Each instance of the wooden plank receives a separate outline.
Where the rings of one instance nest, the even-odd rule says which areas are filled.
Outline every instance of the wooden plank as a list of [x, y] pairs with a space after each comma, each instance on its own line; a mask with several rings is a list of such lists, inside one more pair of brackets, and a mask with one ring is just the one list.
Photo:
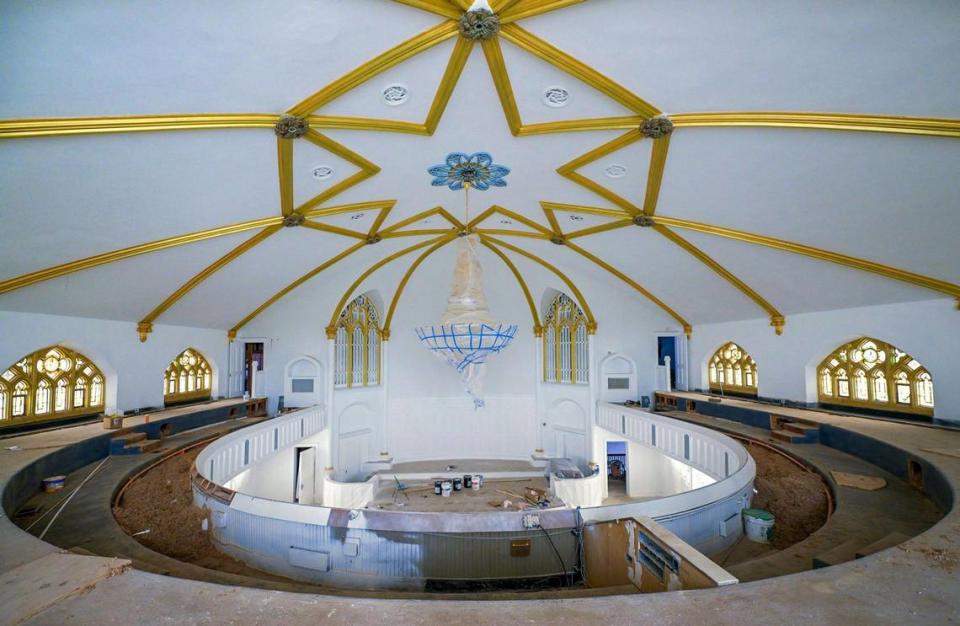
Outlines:
[[921, 451], [933, 453], [955, 458], [960, 458], [960, 448], [921, 448]]
[[873, 491], [884, 488], [887, 484], [886, 480], [880, 477], [870, 476], [831, 470], [831, 475], [838, 485], [862, 490]]

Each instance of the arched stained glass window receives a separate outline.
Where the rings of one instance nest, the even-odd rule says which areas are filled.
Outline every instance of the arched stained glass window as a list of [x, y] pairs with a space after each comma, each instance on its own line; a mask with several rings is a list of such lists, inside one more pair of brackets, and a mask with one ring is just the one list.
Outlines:
[[[103, 410], [103, 378], [98, 368], [84, 356], [61, 346], [52, 346], [38, 351], [23, 358], [0, 374], [0, 423], [28, 421], [35, 419], [63, 418], [96, 413]], [[97, 397], [88, 397], [88, 384], [92, 377], [99, 381]]]
[[580, 307], [568, 295], [560, 293], [556, 296], [550, 306], [544, 320], [543, 341], [544, 363], [544, 381], [552, 383], [575, 384], [587, 384], [589, 380], [589, 357], [587, 319]]
[[212, 369], [205, 357], [198, 351], [192, 348], [187, 348], [172, 361], [164, 373], [164, 404], [170, 404], [206, 400], [211, 397]]
[[334, 382], [336, 388], [344, 388], [379, 385], [380, 377], [380, 353], [382, 332], [379, 321], [379, 313], [370, 299], [365, 295], [361, 295], [348, 304], [338, 319], [335, 340], [335, 359]]
[[730, 393], [741, 395], [756, 396], [758, 387], [758, 372], [756, 363], [753, 358], [734, 342], [728, 342], [715, 352], [708, 364], [709, 386], [711, 391], [722, 393]]
[[820, 373], [818, 384], [819, 399], [823, 403], [910, 413], [932, 416], [934, 405], [932, 376], [920, 363], [898, 348], [879, 340], [863, 337], [839, 347], [821, 363], [818, 369]]

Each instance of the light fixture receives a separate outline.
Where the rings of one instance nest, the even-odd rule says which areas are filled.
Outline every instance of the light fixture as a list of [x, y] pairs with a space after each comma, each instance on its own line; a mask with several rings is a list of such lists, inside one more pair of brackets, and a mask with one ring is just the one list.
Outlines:
[[407, 87], [401, 84], [392, 84], [385, 87], [381, 92], [383, 101], [387, 106], [399, 106], [405, 103], [409, 97], [409, 91]]
[[[488, 309], [482, 281], [482, 270], [477, 253], [480, 242], [476, 234], [466, 233], [459, 240], [452, 285], [446, 308], [438, 324], [418, 327], [416, 331], [421, 343], [437, 356], [456, 369], [476, 410], [484, 406], [482, 387], [486, 362], [490, 355], [500, 352], [510, 344], [517, 331], [517, 326], [497, 323]], [[489, 154], [480, 152], [469, 155], [462, 153], [452, 153], [447, 156], [445, 164], [432, 167], [428, 170], [433, 177], [432, 186], [445, 186], [454, 191], [463, 190], [465, 199], [464, 224], [469, 224], [469, 190], [473, 188], [483, 191], [493, 186], [503, 187], [507, 184], [504, 178], [511, 172], [508, 168], [495, 164]]]
[[559, 108], [567, 106], [569, 103], [571, 98], [571, 94], [566, 88], [558, 86], [552, 86], [545, 89], [542, 98], [544, 104], [549, 107], [554, 108]]
[[613, 179], [622, 178], [627, 175], [627, 170], [626, 166], [619, 164], [610, 164], [603, 170], [606, 176]]
[[312, 174], [315, 179], [320, 180], [326, 180], [332, 177], [334, 172], [333, 168], [329, 166], [322, 165], [316, 167], [312, 170]]

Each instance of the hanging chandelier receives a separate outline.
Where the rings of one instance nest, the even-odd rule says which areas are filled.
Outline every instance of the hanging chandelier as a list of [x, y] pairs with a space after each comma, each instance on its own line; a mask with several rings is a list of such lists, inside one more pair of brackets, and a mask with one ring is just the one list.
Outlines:
[[[438, 324], [416, 328], [419, 339], [432, 353], [456, 369], [477, 410], [484, 406], [482, 387], [487, 359], [507, 347], [516, 335], [517, 325], [497, 323], [488, 309], [482, 281], [482, 270], [478, 256], [479, 237], [475, 234], [466, 233], [459, 239], [451, 289], [446, 308]], [[432, 186], [446, 186], [451, 190], [464, 192], [465, 204], [464, 224], [469, 224], [469, 192], [471, 188], [483, 191], [493, 186], [502, 187], [507, 185], [503, 178], [511, 172], [507, 167], [495, 164], [488, 153], [452, 153], [447, 156], [445, 164], [432, 167], [428, 171], [433, 177]]]

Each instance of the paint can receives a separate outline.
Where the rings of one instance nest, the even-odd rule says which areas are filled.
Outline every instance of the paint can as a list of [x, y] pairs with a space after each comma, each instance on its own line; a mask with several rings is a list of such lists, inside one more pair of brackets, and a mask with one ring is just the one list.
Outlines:
[[477, 474], [473, 474], [471, 480], [471, 485], [473, 490], [480, 490], [482, 479], [481, 475]]
[[759, 509], [749, 508], [743, 510], [743, 516], [745, 532], [747, 539], [754, 542], [761, 543], [769, 543], [773, 536], [775, 519], [773, 515], [767, 511]]
[[478, 482], [480, 487], [484, 487], [484, 475], [480, 474], [476, 474], [474, 480]]
[[450, 497], [452, 490], [452, 483], [449, 481], [443, 481], [441, 486], [442, 496], [445, 497]]
[[461, 478], [454, 478], [453, 481], [453, 490], [456, 491], [461, 491], [463, 486], [463, 483]]
[[52, 493], [63, 489], [66, 476], [64, 475], [59, 475], [42, 479], [42, 483], [43, 491], [47, 493]]
[[434, 483], [434, 491], [435, 495], [441, 495], [442, 493], [442, 482], [444, 481], [439, 480], [435, 480]]
[[470, 489], [472, 486], [472, 475], [468, 474], [467, 474], [463, 476], [463, 488], [466, 489]]

